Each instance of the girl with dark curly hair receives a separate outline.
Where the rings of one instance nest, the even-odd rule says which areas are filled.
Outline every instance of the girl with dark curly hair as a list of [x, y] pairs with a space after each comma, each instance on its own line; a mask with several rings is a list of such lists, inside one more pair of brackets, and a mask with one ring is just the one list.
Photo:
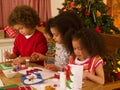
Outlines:
[[104, 76], [103, 63], [103, 59], [100, 57], [103, 56], [105, 54], [105, 50], [104, 43], [102, 36], [97, 32], [93, 29], [89, 29], [86, 28], [82, 29], [77, 33], [75, 33], [72, 37], [72, 43], [74, 51], [74, 53], [75, 55], [70, 57], [69, 63], [72, 64], [78, 65], [82, 65], [84, 70], [83, 73], [83, 79], [88, 79], [100, 84], [104, 84]]
[[[72, 37], [71, 39], [72, 34], [76, 32], [78, 30], [83, 27], [80, 19], [74, 12], [68, 12], [70, 11], [66, 12], [68, 11], [64, 12], [60, 14], [55, 17], [48, 20], [46, 26], [46, 33], [52, 37], [56, 43], [56, 48], [55, 57], [49, 57], [36, 53], [33, 54], [33, 56], [36, 55], [38, 55], [38, 59], [42, 59], [46, 61], [47, 63], [46, 68], [52, 70], [57, 71], [62, 69], [62, 65], [65, 64], [69, 63], [68, 62], [68, 58], [73, 52], [72, 43], [71, 41]], [[73, 30], [75, 29], [76, 31]]]
[[[19, 33], [15, 39], [14, 43], [13, 52], [14, 53], [9, 53], [7, 50], [5, 53], [5, 58], [9, 59], [13, 59], [13, 63], [21, 63], [25, 61], [26, 59], [30, 59], [32, 61], [31, 57], [30, 57], [33, 52], [37, 52], [42, 54], [45, 55], [48, 49], [47, 44], [46, 38], [45, 37], [40, 31], [36, 30], [36, 26], [40, 23], [40, 19], [37, 13], [34, 9], [29, 6], [22, 5], [24, 6], [19, 6], [15, 7], [13, 11], [11, 13], [8, 18], [8, 24], [17, 31], [19, 32]], [[38, 61], [36, 62], [39, 64], [42, 64], [38, 62], [40, 61]], [[35, 61], [34, 59], [33, 61]]]

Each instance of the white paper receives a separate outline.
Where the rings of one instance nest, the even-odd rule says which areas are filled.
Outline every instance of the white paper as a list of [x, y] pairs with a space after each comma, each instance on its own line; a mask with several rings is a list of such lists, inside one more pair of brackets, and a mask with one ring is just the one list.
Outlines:
[[56, 72], [50, 70], [44, 69], [46, 68], [35, 67], [31, 68], [33, 67], [28, 67], [30, 68], [23, 70], [21, 70], [18, 72], [25, 75], [27, 70], [36, 69], [36, 68], [41, 70], [43, 71], [39, 71], [37, 72], [41, 74], [43, 79], [47, 79], [53, 77], [55, 73], [56, 75]]
[[70, 75], [70, 78], [72, 82], [71, 81], [69, 86], [73, 89], [68, 89], [71, 90], [76, 90], [80, 88], [82, 88], [82, 82], [83, 70], [83, 66], [71, 64], [68, 65], [71, 67], [71, 71], [72, 75]]
[[60, 72], [60, 87], [65, 89], [66, 87], [66, 77], [65, 72]]
[[2, 80], [0, 78], [0, 87], [3, 87], [4, 86]]

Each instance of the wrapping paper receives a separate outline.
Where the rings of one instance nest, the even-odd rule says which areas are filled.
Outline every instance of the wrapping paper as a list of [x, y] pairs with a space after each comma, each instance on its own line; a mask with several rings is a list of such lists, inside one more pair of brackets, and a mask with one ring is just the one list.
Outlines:
[[8, 26], [7, 25], [4, 29], [6, 33], [7, 33], [10, 38], [14, 38], [17, 34], [17, 32], [15, 30]]

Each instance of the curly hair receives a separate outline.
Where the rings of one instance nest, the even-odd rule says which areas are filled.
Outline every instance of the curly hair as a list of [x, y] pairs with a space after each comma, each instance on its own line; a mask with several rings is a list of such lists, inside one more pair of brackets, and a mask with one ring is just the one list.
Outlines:
[[72, 41], [71, 43], [72, 39], [72, 37], [71, 39], [72, 34], [76, 32], [76, 31], [81, 29], [83, 27], [81, 19], [78, 17], [78, 15], [73, 12], [67, 11], [62, 13], [61, 13], [55, 17], [48, 20], [46, 24], [46, 29], [45, 27], [46, 33], [48, 33], [51, 37], [52, 35], [52, 34], [50, 30], [50, 28], [57, 28], [57, 29], [60, 34], [63, 41], [64, 46], [65, 44], [66, 49], [72, 53], [73, 53]]
[[15, 26], [13, 25], [19, 24], [23, 25], [28, 28], [33, 28], [37, 25], [39, 24], [40, 20], [40, 19], [37, 13], [34, 9], [29, 6], [25, 5], [21, 5], [23, 6], [18, 6], [14, 8], [14, 9], [11, 13], [8, 18], [8, 24], [11, 26]]
[[72, 40], [79, 40], [82, 47], [83, 48], [86, 50], [87, 50], [88, 53], [92, 56], [101, 55], [99, 56], [104, 56], [105, 52], [106, 48], [105, 50], [105, 45], [104, 40], [100, 33], [97, 32], [93, 29], [84, 28], [79, 31], [79, 32], [72, 35]]

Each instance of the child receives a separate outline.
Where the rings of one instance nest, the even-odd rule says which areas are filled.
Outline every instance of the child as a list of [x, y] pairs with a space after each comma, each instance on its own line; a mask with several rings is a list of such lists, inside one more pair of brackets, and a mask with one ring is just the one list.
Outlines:
[[32, 54], [32, 57], [35, 58], [34, 56], [37, 55], [40, 60], [42, 59], [46, 61], [47, 63], [46, 68], [54, 71], [57, 71], [62, 69], [62, 65], [65, 64], [69, 63], [68, 62], [68, 58], [71, 53], [73, 53], [73, 51], [71, 39], [72, 34], [74, 33], [73, 29], [74, 27], [77, 31], [80, 28], [82, 28], [81, 20], [79, 18], [75, 13], [71, 12], [64, 12], [55, 17], [48, 20], [46, 26], [46, 33], [51, 36], [52, 36], [56, 43], [56, 48], [55, 57], [48, 57], [41, 54], [37, 53]]
[[[14, 42], [13, 53], [10, 53], [6, 51], [5, 54], [5, 58], [9, 59], [13, 59], [13, 63], [21, 63], [25, 61], [26, 59], [27, 58], [31, 60], [32, 60], [31, 57], [30, 57], [33, 52], [37, 52], [42, 54], [45, 55], [45, 53], [46, 53], [48, 49], [47, 46], [47, 42], [45, 37], [40, 31], [36, 30], [36, 26], [39, 24], [40, 20], [38, 15], [36, 11], [32, 8], [28, 6], [24, 6], [25, 5], [21, 6], [18, 6], [13, 10], [9, 16], [8, 20], [8, 24], [12, 27], [17, 31], [19, 32], [18, 36], [16, 37]], [[42, 63], [38, 62], [36, 63], [40, 64]]]
[[71, 57], [70, 58], [69, 62], [70, 64], [83, 65], [84, 69], [83, 75], [83, 79], [88, 79], [100, 84], [104, 84], [105, 81], [104, 80], [103, 62], [103, 59], [99, 56], [102, 56], [104, 53], [105, 47], [104, 49], [104, 44], [102, 38], [99, 33], [98, 34], [95, 30], [89, 29], [83, 28], [85, 29], [80, 30], [79, 32], [74, 34], [72, 37], [72, 43], [74, 50], [74, 52], [75, 56]]

